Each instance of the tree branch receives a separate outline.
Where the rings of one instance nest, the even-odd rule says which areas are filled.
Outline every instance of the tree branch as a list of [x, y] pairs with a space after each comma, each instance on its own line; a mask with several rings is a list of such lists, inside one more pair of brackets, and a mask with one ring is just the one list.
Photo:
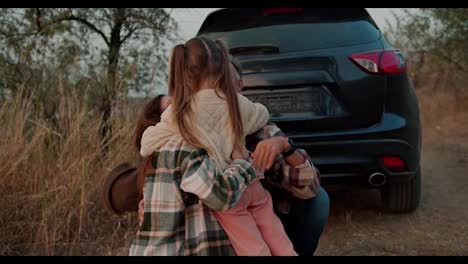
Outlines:
[[129, 29], [128, 33], [124, 36], [123, 37], [121, 41], [119, 42], [122, 44], [138, 29], [139, 28], [135, 26], [135, 27]]
[[104, 33], [94, 25], [85, 19], [83, 18], [77, 17], [73, 15], [72, 15], [67, 18], [63, 19], [66, 20], [76, 21], [79, 22], [85, 25], [89, 28], [94, 31], [101, 36], [107, 45], [110, 46], [110, 43], [108, 39]]
[[132, 13], [129, 17], [134, 19], [140, 22], [146, 26], [147, 27], [161, 31], [164, 29], [162, 26], [165, 21], [169, 18], [171, 14], [173, 9], [171, 9], [171, 11], [165, 14], [165, 16], [160, 19], [159, 22], [157, 22], [153, 20], [149, 17], [142, 15], [134, 13]]
[[36, 8], [36, 24], [38, 28], [38, 31], [41, 31], [42, 30], [41, 23], [42, 16], [40, 8]]
[[84, 18], [75, 16], [75, 15], [67, 13], [63, 14], [51, 19], [46, 25], [42, 25], [42, 14], [39, 8], [36, 8], [36, 23], [38, 27], [38, 32], [39, 32], [52, 25], [57, 24], [64, 21], [76, 21], [83, 24], [101, 36], [107, 45], [110, 46], [110, 43], [108, 39], [104, 33], [94, 25], [90, 22]]

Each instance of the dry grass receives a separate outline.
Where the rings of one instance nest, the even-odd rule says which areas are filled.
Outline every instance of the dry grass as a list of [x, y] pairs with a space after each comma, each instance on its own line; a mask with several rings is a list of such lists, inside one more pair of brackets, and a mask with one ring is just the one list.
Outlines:
[[468, 88], [464, 94], [449, 93], [451, 92], [443, 91], [433, 92], [428, 89], [422, 89], [417, 92], [419, 102], [421, 119], [423, 131], [423, 141], [427, 146], [443, 138], [464, 138], [468, 137], [468, 128], [467, 124], [468, 118]]
[[54, 128], [40, 115], [31, 101], [20, 95], [14, 100], [5, 102], [0, 108], [0, 150], [0, 191], [2, 195], [0, 199], [0, 255], [107, 255], [126, 254], [136, 226], [135, 217], [130, 216], [116, 217], [107, 212], [102, 205], [100, 189], [103, 178], [113, 166], [122, 161], [134, 160], [135, 156], [130, 138], [133, 130], [132, 119], [121, 116], [112, 119], [114, 133], [108, 144], [109, 153], [103, 158], [99, 129], [100, 119], [87, 110], [76, 96], [70, 95], [61, 99], [58, 115], [58, 124]]

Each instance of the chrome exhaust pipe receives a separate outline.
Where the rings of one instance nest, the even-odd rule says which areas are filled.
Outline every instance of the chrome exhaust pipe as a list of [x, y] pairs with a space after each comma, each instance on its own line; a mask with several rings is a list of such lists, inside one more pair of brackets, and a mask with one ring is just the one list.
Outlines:
[[379, 187], [383, 186], [386, 182], [387, 181], [386, 177], [383, 173], [379, 172], [375, 172], [371, 174], [368, 179], [369, 184], [375, 187]]

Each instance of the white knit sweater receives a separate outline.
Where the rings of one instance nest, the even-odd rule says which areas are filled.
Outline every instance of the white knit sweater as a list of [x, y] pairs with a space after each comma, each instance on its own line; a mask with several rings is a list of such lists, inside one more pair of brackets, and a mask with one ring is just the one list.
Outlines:
[[[209, 156], [214, 160], [220, 169], [224, 169], [231, 161], [230, 156], [233, 150], [233, 135], [231, 127], [227, 101], [219, 97], [214, 89], [204, 89], [195, 94], [191, 106], [193, 114], [190, 120], [194, 135], [203, 146], [205, 146]], [[153, 126], [148, 127], [144, 132], [142, 137], [140, 154], [145, 157], [150, 155], [170, 140], [177, 139], [181, 137], [173, 117], [172, 107], [170, 105], [161, 116], [161, 122]], [[241, 115], [243, 126], [244, 137], [262, 128], [267, 124], [269, 117], [269, 113], [265, 106], [261, 104], [252, 102], [242, 95], [238, 94], [239, 107]], [[218, 92], [220, 96], [224, 95], [220, 92]]]

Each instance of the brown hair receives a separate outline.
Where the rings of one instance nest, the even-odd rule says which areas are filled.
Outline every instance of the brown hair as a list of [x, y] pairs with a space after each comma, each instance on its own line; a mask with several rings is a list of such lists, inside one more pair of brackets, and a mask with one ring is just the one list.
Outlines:
[[192, 127], [189, 120], [192, 113], [190, 103], [193, 95], [200, 90], [203, 82], [207, 80], [213, 80], [216, 92], [223, 92], [224, 98], [217, 93], [219, 97], [226, 100], [228, 104], [229, 114], [234, 137], [232, 144], [239, 146], [243, 145], [244, 140], [242, 122], [238, 102], [238, 98], [230, 70], [230, 61], [228, 51], [225, 45], [219, 40], [215, 41], [203, 38], [192, 38], [183, 45], [181, 44], [174, 47], [171, 55], [169, 79], [169, 93], [172, 97], [172, 105], [176, 121], [181, 135], [187, 142], [195, 147], [204, 148], [191, 133]]
[[165, 95], [161, 94], [153, 98], [145, 104], [139, 116], [136, 127], [134, 137], [134, 144], [138, 152], [140, 152], [141, 144], [141, 140], [143, 133], [149, 126], [153, 126], [160, 122], [161, 114], [162, 114], [161, 109], [161, 103], [162, 99]]

